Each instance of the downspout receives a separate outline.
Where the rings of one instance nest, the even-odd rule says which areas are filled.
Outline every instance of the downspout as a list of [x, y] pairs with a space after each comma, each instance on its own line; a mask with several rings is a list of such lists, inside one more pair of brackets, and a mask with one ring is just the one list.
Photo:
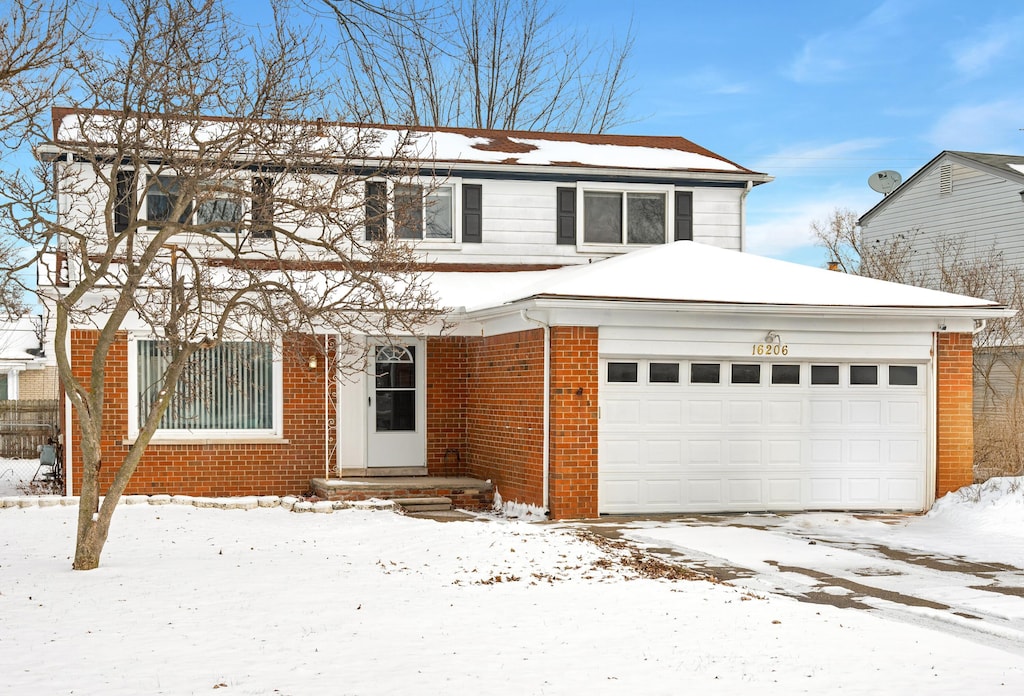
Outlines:
[[931, 384], [929, 399], [929, 409], [931, 413], [929, 442], [932, 453], [931, 458], [932, 462], [928, 469], [926, 480], [926, 493], [925, 508], [929, 510], [935, 501], [939, 452], [938, 451], [938, 364], [939, 360], [938, 345], [938, 331], [932, 334]]
[[328, 339], [328, 334], [325, 333], [323, 338], [324, 384], [324, 402], [325, 413], [324, 450], [325, 480], [330, 479], [330, 440], [332, 420], [331, 415], [330, 382], [330, 364]]
[[745, 188], [741, 195], [740, 206], [740, 228], [741, 232], [740, 239], [740, 246], [739, 251], [741, 252], [745, 251], [746, 227], [746, 200], [749, 193], [753, 187], [753, 180], [747, 180]]
[[527, 310], [523, 309], [521, 313], [522, 318], [526, 321], [535, 323], [543, 329], [543, 415], [542, 490], [542, 504], [543, 509], [546, 515], [549, 508], [550, 440], [550, 392], [551, 376], [550, 353], [550, 324], [530, 317]]

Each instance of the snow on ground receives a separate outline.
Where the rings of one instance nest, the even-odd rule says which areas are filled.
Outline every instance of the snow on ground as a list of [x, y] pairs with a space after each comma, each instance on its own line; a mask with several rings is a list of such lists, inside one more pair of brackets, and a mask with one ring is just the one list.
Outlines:
[[0, 497], [21, 495], [26, 491], [39, 465], [39, 459], [0, 458]]
[[573, 527], [495, 520], [442, 523], [404, 517], [385, 511], [348, 510], [327, 514], [294, 514], [281, 509], [223, 510], [176, 505], [124, 505], [118, 508], [101, 569], [82, 573], [70, 571], [77, 507], [0, 508], [0, 693], [192, 694], [223, 688], [226, 694], [385, 694], [401, 692], [519, 694], [663, 694], [694, 693], [737, 694], [971, 692], [1021, 693], [1024, 669], [1018, 656], [931, 630], [889, 621], [866, 612], [813, 605], [706, 581], [645, 579], [608, 556], [618, 552], [582, 540]]

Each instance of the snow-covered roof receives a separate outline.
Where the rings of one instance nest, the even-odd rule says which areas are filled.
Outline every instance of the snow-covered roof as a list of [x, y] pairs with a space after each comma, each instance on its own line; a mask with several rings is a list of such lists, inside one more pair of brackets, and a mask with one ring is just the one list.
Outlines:
[[[389, 126], [317, 122], [293, 124], [296, 129], [315, 129], [317, 136], [305, 143], [306, 151], [323, 153], [344, 149], [350, 157], [355, 150], [368, 159], [389, 159], [403, 155], [429, 161], [454, 164], [485, 164], [499, 166], [551, 166], [715, 173], [738, 175], [760, 184], [772, 178], [745, 168], [680, 136], [640, 136], [605, 134], [579, 134], [458, 128]], [[53, 114], [55, 140], [62, 143], [103, 143], [105, 137], [119, 130], [118, 125], [126, 117], [112, 112], [55, 108]], [[224, 138], [232, 129], [232, 119], [211, 117], [204, 118], [199, 126], [182, 119], [178, 138], [182, 149], [193, 147], [196, 139], [212, 142]], [[175, 122], [153, 117], [138, 116], [140, 120], [151, 120], [154, 134], [173, 127]]]
[[543, 271], [492, 273], [434, 273], [430, 282], [442, 305], [470, 312], [484, 310], [531, 298], [576, 298], [638, 301], [829, 307], [977, 308], [987, 315], [1001, 306], [991, 301], [856, 276], [685, 241], [638, 250], [598, 262]]

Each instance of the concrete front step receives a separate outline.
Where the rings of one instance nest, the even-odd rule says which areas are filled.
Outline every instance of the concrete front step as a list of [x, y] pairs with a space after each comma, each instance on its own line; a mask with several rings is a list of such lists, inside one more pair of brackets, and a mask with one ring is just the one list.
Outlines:
[[407, 512], [411, 513], [447, 511], [452, 509], [452, 502], [450, 498], [444, 497], [407, 497], [405, 498], [392, 498], [391, 501], [401, 507]]
[[471, 510], [487, 510], [493, 505], [493, 486], [490, 481], [464, 477], [419, 476], [415, 477], [347, 477], [340, 479], [313, 479], [310, 484], [314, 494], [321, 499], [333, 501], [352, 501], [376, 498], [391, 500], [406, 499], [445, 498], [450, 506]]

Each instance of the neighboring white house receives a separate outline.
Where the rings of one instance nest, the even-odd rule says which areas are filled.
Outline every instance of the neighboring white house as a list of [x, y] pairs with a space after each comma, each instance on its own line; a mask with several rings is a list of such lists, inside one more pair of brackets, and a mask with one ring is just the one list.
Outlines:
[[[421, 168], [401, 181], [367, 181], [354, 208], [378, 213], [403, 204], [408, 214], [365, 226], [367, 243], [389, 234], [414, 243], [422, 272], [449, 311], [444, 332], [437, 325], [400, 338], [365, 333], [348, 339], [367, 354], [367, 371], [341, 380], [321, 361], [252, 348], [265, 387], [253, 425], [192, 421], [156, 434], [132, 480], [129, 492], [204, 495], [282, 494], [305, 490], [312, 479], [364, 476], [466, 476], [493, 482], [504, 499], [544, 508], [555, 518], [596, 516], [600, 513], [820, 509], [927, 509], [935, 497], [971, 481], [970, 452], [970, 338], [976, 320], [1006, 314], [992, 302], [829, 272], [743, 254], [747, 193], [769, 179], [682, 138], [509, 132], [426, 128], [413, 131]], [[107, 372], [104, 460], [116, 461], [132, 443], [155, 341], [143, 326], [125, 325]], [[82, 114], [57, 111], [54, 156], [64, 225], [96, 225], [96, 220], [75, 218], [90, 177], [90, 143], [83, 143]], [[155, 186], [144, 159], [139, 171], [108, 170], [105, 177], [145, 218], [128, 222], [139, 229], [165, 222], [173, 176]], [[200, 212], [255, 233], [274, 218], [264, 196], [268, 168], [253, 165], [251, 201]], [[84, 324], [71, 332], [72, 369], [87, 377], [96, 331]], [[75, 428], [67, 427], [69, 486], [77, 485]], [[60, 281], [75, 287], [75, 268], [69, 267]], [[336, 488], [321, 480], [312, 486], [327, 496]], [[326, 167], [317, 173], [328, 187], [333, 173]]]
[[1024, 156], [950, 151], [943, 151], [860, 217], [859, 224], [866, 241], [904, 239], [915, 251], [908, 260], [911, 272], [926, 273], [934, 268], [936, 247], [947, 242], [955, 242], [966, 258], [987, 256], [996, 251], [1007, 263], [1024, 266]]
[[[901, 185], [861, 216], [859, 222], [865, 243], [899, 244], [905, 251], [907, 277], [928, 287], [938, 287], [944, 283], [939, 270], [943, 265], [978, 263], [983, 272], [991, 272], [993, 261], [1024, 272], [1024, 156], [954, 151], [943, 151], [907, 179]], [[980, 414], [986, 412], [1002, 413], [1024, 380], [1024, 357], [1019, 338], [984, 334], [976, 342], [975, 410]]]
[[54, 399], [58, 397], [59, 388], [55, 362], [51, 350], [47, 349], [47, 337], [53, 334], [48, 331], [45, 315], [33, 315], [0, 322], [0, 400], [39, 399]]

